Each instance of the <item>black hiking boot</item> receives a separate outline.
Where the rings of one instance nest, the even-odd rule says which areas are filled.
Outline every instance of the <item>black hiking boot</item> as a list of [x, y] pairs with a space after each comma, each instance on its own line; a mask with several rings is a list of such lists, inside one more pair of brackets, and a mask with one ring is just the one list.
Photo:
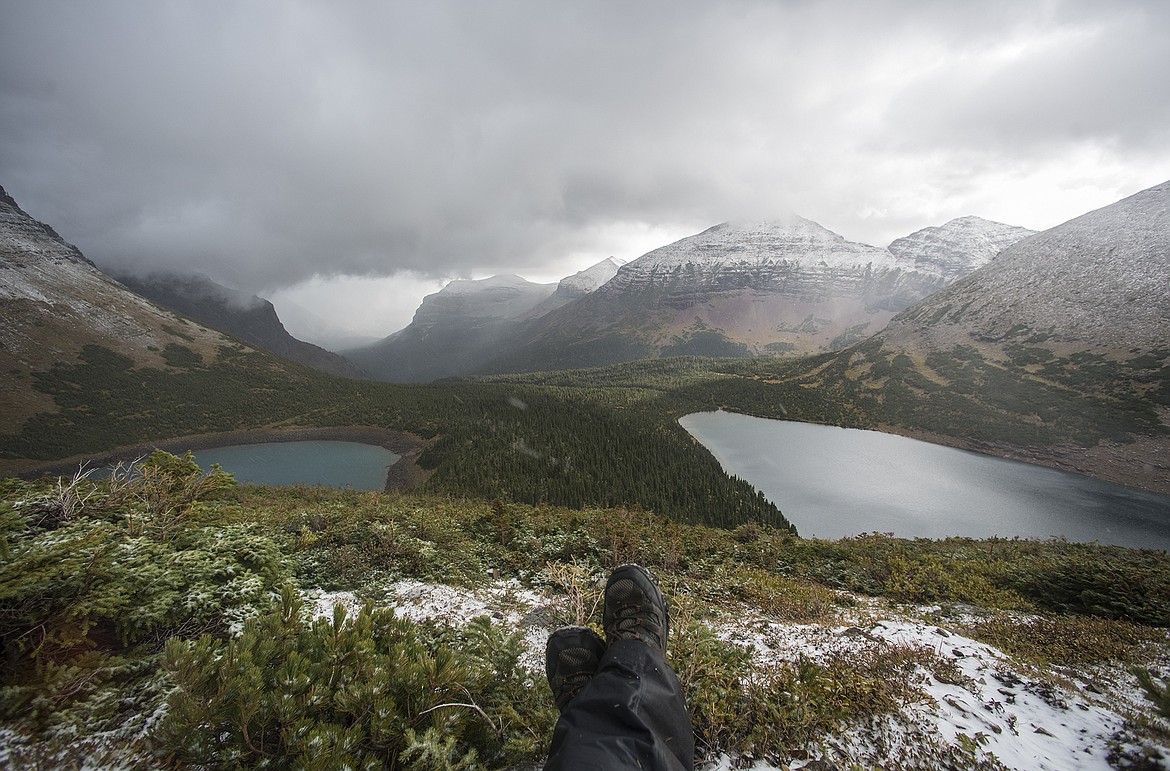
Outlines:
[[669, 630], [668, 609], [667, 604], [656, 583], [645, 568], [635, 564], [628, 564], [615, 568], [606, 585], [603, 624], [607, 639], [610, 644], [617, 640], [639, 640], [665, 655]]
[[594, 630], [584, 627], [571, 626], [558, 629], [549, 637], [546, 647], [546, 675], [558, 709], [563, 712], [569, 703], [595, 675], [606, 648], [604, 640]]

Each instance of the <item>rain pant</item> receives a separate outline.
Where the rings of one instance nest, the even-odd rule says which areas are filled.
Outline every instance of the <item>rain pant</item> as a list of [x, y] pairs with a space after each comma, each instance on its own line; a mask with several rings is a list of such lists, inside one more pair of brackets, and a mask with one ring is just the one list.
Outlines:
[[638, 640], [619, 640], [610, 644], [594, 677], [568, 705], [555, 726], [546, 771], [610, 771], [628, 769], [644, 771], [692, 771], [694, 760], [694, 739], [692, 725], [678, 680], [662, 654]]

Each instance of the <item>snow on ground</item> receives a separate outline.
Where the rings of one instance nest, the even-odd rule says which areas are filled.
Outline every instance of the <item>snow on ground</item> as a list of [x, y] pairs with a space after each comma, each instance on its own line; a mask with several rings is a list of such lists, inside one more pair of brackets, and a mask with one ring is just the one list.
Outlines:
[[[521, 664], [532, 671], [544, 672], [545, 646], [549, 633], [558, 626], [550, 609], [555, 599], [524, 587], [515, 579], [496, 581], [473, 590], [409, 580], [396, 581], [387, 588], [390, 599], [380, 602], [379, 606], [394, 609], [397, 614], [416, 621], [433, 620], [452, 626], [461, 626], [479, 616], [487, 616], [510, 631], [523, 628], [525, 651], [520, 660]], [[331, 617], [334, 602], [342, 604], [352, 616], [362, 607], [363, 601], [350, 592], [323, 592], [310, 590], [306, 594], [310, 611], [314, 617]]]
[[[776, 620], [749, 608], [734, 608], [711, 626], [722, 640], [751, 650], [759, 663], [766, 665], [795, 661], [800, 655], [814, 660], [863, 652], [876, 646], [907, 646], [926, 650], [958, 667], [960, 683], [941, 682], [924, 670], [920, 682], [926, 698], [906, 706], [882, 728], [871, 726], [828, 737], [808, 754], [830, 762], [872, 764], [890, 759], [900, 744], [955, 745], [963, 737], [976, 740], [1007, 768], [1034, 771], [1108, 769], [1110, 745], [1125, 728], [1126, 715], [1149, 710], [1149, 705], [1120, 664], [1114, 670], [1041, 672], [1015, 663], [1003, 652], [921, 618], [931, 608], [893, 609], [873, 598], [854, 597], [855, 606], [842, 611], [833, 624], [798, 624]], [[389, 585], [383, 605], [413, 619], [428, 619], [458, 626], [485, 614], [510, 630], [525, 628], [524, 664], [534, 671], [542, 671], [545, 641], [555, 622], [559, 598], [525, 588], [514, 579], [469, 589], [405, 580]], [[328, 616], [335, 601], [354, 611], [362, 604], [351, 592], [307, 592], [314, 615]], [[703, 766], [708, 771], [723, 771], [735, 767], [734, 758], [722, 757]], [[753, 771], [774, 771], [779, 767], [758, 761]], [[798, 769], [812, 761], [796, 761], [786, 768]], [[1170, 757], [1170, 746], [1161, 751]]]
[[[922, 687], [929, 699], [904, 707], [897, 730], [909, 731], [931, 741], [956, 744], [961, 736], [977, 738], [984, 751], [1009, 768], [1033, 771], [1063, 771], [1069, 769], [1109, 769], [1110, 746], [1126, 728], [1126, 715], [1152, 711], [1150, 706], [1123, 666], [1077, 671], [1066, 669], [1041, 672], [1019, 665], [998, 649], [901, 612], [878, 612], [879, 604], [869, 598], [856, 598], [866, 605], [841, 618], [842, 626], [783, 623], [746, 609], [738, 611], [731, 621], [716, 625], [716, 635], [725, 641], [749, 648], [762, 665], [795, 661], [799, 656], [820, 660], [885, 644], [929, 650], [943, 660], [953, 661], [961, 673], [961, 684], [947, 683], [926, 675]], [[833, 737], [825, 743], [855, 762], [876, 761], [869, 740], [872, 730]], [[960, 625], [969, 624], [973, 617], [960, 615]], [[1162, 754], [1170, 758], [1170, 747], [1161, 747]], [[771, 766], [752, 767], [763, 771]]]
[[926, 707], [916, 706], [922, 720], [933, 726], [944, 740], [953, 744], [960, 733], [970, 737], [981, 733], [986, 739], [985, 749], [1010, 768], [1045, 770], [1108, 768], [1109, 739], [1123, 729], [1124, 718], [1083, 690], [1073, 692], [1015, 671], [1004, 655], [992, 647], [936, 627], [903, 621], [876, 622], [867, 632], [875, 638], [894, 644], [926, 647], [947, 658], [953, 658], [966, 679], [962, 684], [941, 683], [932, 677], [924, 688], [934, 701]]

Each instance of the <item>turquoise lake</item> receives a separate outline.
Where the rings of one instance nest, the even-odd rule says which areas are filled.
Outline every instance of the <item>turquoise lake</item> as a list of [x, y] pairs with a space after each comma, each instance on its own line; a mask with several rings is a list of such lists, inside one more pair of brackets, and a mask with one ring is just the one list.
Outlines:
[[217, 462], [225, 471], [233, 473], [239, 482], [277, 486], [304, 484], [380, 492], [385, 487], [388, 468], [396, 462], [400, 456], [380, 446], [346, 441], [298, 441], [228, 446], [193, 451], [198, 464], [205, 470]]
[[805, 537], [841, 538], [867, 532], [893, 532], [896, 536], [939, 538], [948, 536], [1048, 538], [1170, 550], [1170, 497], [1102, 482], [1092, 478], [878, 432], [757, 418], [722, 411], [683, 416], [679, 423], [714, 454], [727, 473], [740, 477], [761, 491]]

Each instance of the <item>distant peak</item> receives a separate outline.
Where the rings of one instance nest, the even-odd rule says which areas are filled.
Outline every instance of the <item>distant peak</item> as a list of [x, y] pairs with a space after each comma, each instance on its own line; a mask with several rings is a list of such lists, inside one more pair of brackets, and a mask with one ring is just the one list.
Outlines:
[[668, 268], [685, 264], [703, 265], [780, 260], [796, 263], [838, 266], [871, 265], [875, 267], [897, 267], [893, 256], [884, 249], [848, 240], [818, 223], [795, 214], [789, 214], [765, 221], [730, 221], [718, 224], [699, 233], [647, 253], [622, 268], [622, 274], [632, 275], [640, 270]]
[[456, 293], [475, 292], [498, 287], [515, 287], [540, 286], [515, 274], [498, 274], [480, 279], [454, 279], [447, 283], [439, 292], [446, 293]]
[[558, 285], [557, 292], [562, 295], [580, 296], [592, 292], [610, 280], [626, 262], [610, 257], [561, 280]]

